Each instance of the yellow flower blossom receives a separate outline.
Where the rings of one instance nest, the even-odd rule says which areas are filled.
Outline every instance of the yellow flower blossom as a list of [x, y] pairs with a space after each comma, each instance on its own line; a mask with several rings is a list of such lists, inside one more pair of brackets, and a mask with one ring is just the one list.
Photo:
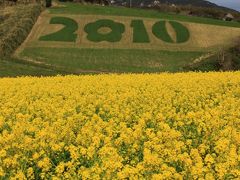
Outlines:
[[5, 175], [4, 171], [2, 167], [0, 167], [0, 177], [6, 176]]
[[42, 169], [43, 171], [44, 172], [49, 171], [49, 170], [51, 167], [52, 166], [50, 161], [48, 157], [46, 157], [44, 158], [37, 163], [38, 167]]
[[228, 147], [230, 142], [229, 143], [229, 139], [223, 138], [221, 139], [220, 139], [216, 142], [215, 151], [219, 153], [220, 152], [221, 152], [225, 151]]
[[0, 117], [0, 129], [3, 127], [4, 123], [4, 119], [1, 115]]
[[213, 164], [214, 162], [214, 158], [209, 154], [208, 153], [204, 160], [207, 164], [208, 163]]
[[22, 171], [18, 171], [15, 175], [16, 176], [11, 177], [10, 180], [19, 180], [19, 179], [23, 180], [27, 180], [27, 179], [23, 172]]
[[55, 170], [57, 174], [62, 174], [63, 173], [65, 168], [65, 165], [62, 161], [56, 168]]
[[31, 167], [27, 169], [27, 178], [30, 179], [35, 179], [34, 176], [34, 171], [32, 167]]
[[6, 150], [2, 149], [1, 151], [0, 149], [0, 158], [2, 158], [6, 157], [7, 153]]
[[240, 117], [240, 72], [223, 72], [193, 73], [132, 74], [116, 75], [118, 74], [73, 76], [5, 78], [0, 79], [0, 179], [110, 179], [197, 179], [223, 179], [227, 177], [238, 179], [240, 175], [239, 165], [240, 157], [239, 145], [240, 141], [239, 125]]

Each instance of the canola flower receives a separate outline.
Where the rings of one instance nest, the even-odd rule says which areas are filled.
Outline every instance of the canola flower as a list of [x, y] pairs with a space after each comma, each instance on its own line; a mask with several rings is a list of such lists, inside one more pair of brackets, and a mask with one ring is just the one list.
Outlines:
[[141, 179], [234, 179], [240, 178], [240, 72], [231, 72], [227, 73], [193, 73], [129, 75], [64, 76], [40, 78], [25, 77], [21, 78], [6, 78], [0, 79], [0, 179]]

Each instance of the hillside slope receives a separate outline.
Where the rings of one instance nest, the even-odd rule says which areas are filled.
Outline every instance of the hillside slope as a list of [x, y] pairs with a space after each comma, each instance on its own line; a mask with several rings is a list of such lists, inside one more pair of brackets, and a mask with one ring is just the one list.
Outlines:
[[[37, 67], [39, 67], [39, 76], [42, 68], [50, 69], [41, 75], [50, 74], [55, 74], [55, 72], [61, 72], [65, 74], [106, 73], [124, 73], [129, 72], [133, 73], [152, 72], [172, 72], [187, 71], [189, 66], [204, 59], [220, 48], [231, 46], [235, 38], [240, 35], [240, 23], [236, 22], [229, 22], [207, 18], [198, 17], [165, 13], [154, 10], [148, 10], [132, 8], [104, 7], [97, 5], [83, 5], [75, 3], [62, 3], [47, 10], [42, 13], [27, 39], [15, 53], [14, 63], [18, 58], [20, 63], [24, 64], [21, 68], [23, 72], [27, 64], [33, 66], [31, 71], [38, 72]], [[212, 62], [204, 66], [204, 70], [219, 70], [216, 62]], [[7, 64], [3, 62], [2, 76], [9, 74]], [[21, 73], [25, 75], [30, 73]]]
[[[228, 22], [211, 19], [169, 14], [151, 10], [136, 9], [113, 7], [106, 7], [90, 5], [82, 5], [74, 3], [64, 3], [62, 7], [54, 7], [42, 14], [27, 40], [16, 54], [16, 56], [29, 61], [38, 63], [77, 74], [81, 73], [130, 72], [140, 73], [143, 72], [161, 72], [165, 71], [176, 72], [185, 70], [186, 66], [206, 57], [220, 47], [231, 45], [234, 38], [240, 35], [240, 23], [234, 22]], [[62, 24], [69, 24], [68, 28], [70, 32], [69, 40], [65, 31], [60, 30]], [[115, 27], [115, 25], [120, 28], [111, 31], [111, 27]], [[216, 70], [212, 65], [211, 70]], [[58, 21], [55, 25], [54, 21]], [[122, 29], [120, 33], [119, 29]]]

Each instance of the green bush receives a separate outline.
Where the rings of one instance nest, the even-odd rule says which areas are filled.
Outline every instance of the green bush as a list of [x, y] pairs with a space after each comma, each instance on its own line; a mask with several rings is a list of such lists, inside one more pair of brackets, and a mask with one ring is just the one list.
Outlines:
[[41, 11], [41, 5], [37, 5], [33, 4], [35, 5], [28, 5], [17, 7], [14, 14], [12, 15], [5, 21], [0, 25], [0, 56], [8, 56], [12, 54], [21, 44], [26, 38], [30, 32]]

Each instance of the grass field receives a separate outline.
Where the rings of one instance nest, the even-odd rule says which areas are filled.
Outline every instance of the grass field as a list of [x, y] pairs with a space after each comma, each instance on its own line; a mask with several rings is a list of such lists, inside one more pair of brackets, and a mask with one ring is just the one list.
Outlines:
[[[75, 48], [77, 47], [82, 48], [86, 48], [131, 49], [152, 49], [176, 51], [209, 51], [210, 47], [212, 49], [218, 47], [227, 46], [232, 43], [233, 39], [240, 35], [240, 28], [229, 27], [192, 23], [182, 22], [182, 24], [189, 32], [186, 33], [173, 22], [166, 22], [166, 28], [168, 29], [162, 28], [166, 31], [168, 31], [169, 35], [177, 37], [179, 42], [182, 42], [183, 37], [184, 42], [179, 44], [173, 43], [169, 43], [158, 38], [152, 31], [156, 24], [159, 20], [148, 18], [135, 19], [134, 17], [116, 16], [88, 15], [81, 15], [61, 14], [57, 15], [44, 12], [39, 19], [32, 32], [27, 42], [25, 43], [27, 47], [60, 47]], [[97, 43], [89, 39], [89, 33], [96, 31], [96, 27], [101, 27], [100, 24], [94, 24], [100, 22], [105, 21], [106, 19], [123, 24], [125, 31], [118, 32], [116, 33], [122, 35], [119, 41], [112, 43], [111, 40]], [[66, 43], [63, 37], [63, 23], [57, 24], [50, 24], [50, 22], [57, 17], [64, 17], [64, 16], [73, 20], [78, 23], [78, 30], [74, 33], [79, 34], [75, 43]], [[146, 33], [149, 37], [149, 43], [135, 43], [134, 37], [136, 29], [133, 25], [136, 20], [144, 21], [142, 25], [146, 29]], [[51, 35], [53, 33], [57, 33], [59, 39], [63, 39], [62, 42], [58, 40], [54, 41], [41, 41], [41, 38]], [[86, 28], [91, 24], [95, 25], [90, 30], [86, 31]], [[161, 34], [162, 33], [158, 26], [156, 30]], [[144, 33], [141, 28], [140, 35]], [[178, 30], [179, 34], [175, 31]], [[108, 25], [104, 26], [108, 28]], [[71, 25], [70, 27], [67, 29], [71, 29]], [[166, 32], [163, 36], [165, 36]]]
[[183, 70], [181, 68], [203, 54], [202, 52], [182, 52], [160, 51], [156, 50], [122, 49], [89, 49], [67, 48], [27, 48], [21, 53], [21, 57], [26, 58], [34, 59], [38, 61], [53, 65], [64, 67], [69, 70], [75, 72], [88, 71], [92, 72], [96, 71], [103, 72], [150, 72], [169, 71], [174, 72]]
[[[15, 52], [14, 57], [20, 60], [26, 64], [20, 64], [18, 69], [12, 75], [28, 74], [37, 75], [47, 75], [63, 73], [71, 74], [113, 72], [161, 72], [165, 71], [174, 72], [187, 70], [186, 67], [199, 57], [222, 48], [230, 46], [235, 38], [240, 35], [240, 24], [235, 22], [227, 22], [210, 19], [163, 13], [151, 10], [133, 9], [124, 8], [81, 5], [73, 3], [60, 3], [61, 6], [50, 8], [42, 13], [29, 36], [19, 49]], [[6, 61], [1, 66], [2, 74], [11, 75], [6, 67], [11, 67], [12, 62], [7, 66]], [[214, 66], [203, 63], [204, 67], [198, 69], [209, 70], [216, 70]], [[164, 22], [164, 28], [158, 27], [154, 29], [154, 25], [159, 22]], [[112, 29], [117, 23], [121, 28]], [[29, 70], [27, 67], [30, 62]], [[165, 40], [163, 37], [169, 37]], [[95, 23], [102, 22], [99, 24]]]
[[48, 68], [40, 67], [36, 65], [35, 66], [28, 63], [18, 62], [17, 60], [11, 59], [0, 59], [0, 77], [4, 77], [8, 76], [8, 77], [27, 76], [53, 76], [59, 74], [64, 74], [63, 72], [55, 70]]

